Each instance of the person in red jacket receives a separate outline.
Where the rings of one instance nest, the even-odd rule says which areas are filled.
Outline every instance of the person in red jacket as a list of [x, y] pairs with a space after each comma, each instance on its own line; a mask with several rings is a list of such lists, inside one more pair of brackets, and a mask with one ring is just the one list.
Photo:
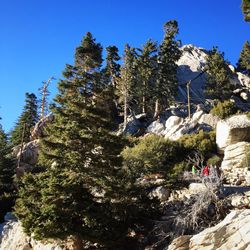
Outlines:
[[207, 164], [206, 166], [203, 170], [203, 175], [205, 176], [209, 176], [209, 167]]

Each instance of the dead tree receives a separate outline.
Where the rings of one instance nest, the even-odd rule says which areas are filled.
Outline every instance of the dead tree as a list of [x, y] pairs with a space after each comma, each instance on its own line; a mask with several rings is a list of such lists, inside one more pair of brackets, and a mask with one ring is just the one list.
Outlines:
[[48, 97], [50, 93], [48, 89], [48, 87], [52, 80], [56, 80], [54, 79], [56, 78], [52, 77], [47, 80], [49, 81], [43, 81], [43, 85], [39, 90], [39, 91], [41, 95], [41, 108], [40, 119], [43, 119], [45, 116], [48, 109]]

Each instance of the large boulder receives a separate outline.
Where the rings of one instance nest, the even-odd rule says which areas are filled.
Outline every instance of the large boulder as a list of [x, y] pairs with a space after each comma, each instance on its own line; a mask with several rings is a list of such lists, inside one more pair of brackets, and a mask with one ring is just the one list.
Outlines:
[[167, 249], [170, 250], [194, 250], [198, 249], [211, 250], [228, 250], [226, 249], [234, 250], [242, 249], [249, 250], [250, 248], [250, 209], [246, 209], [242, 210], [235, 210], [230, 213], [225, 219], [215, 226], [204, 230], [198, 234], [191, 236], [186, 235], [176, 238]]
[[161, 135], [162, 133], [165, 129], [164, 125], [159, 121], [157, 120], [153, 122], [152, 122], [147, 128], [146, 132], [149, 133], [158, 134], [156, 135]]
[[198, 122], [200, 124], [207, 124], [207, 125], [212, 127], [214, 129], [216, 128], [217, 124], [219, 121], [220, 120], [219, 117], [215, 116], [211, 114], [203, 114], [200, 118]]
[[186, 134], [190, 134], [195, 133], [200, 129], [207, 131], [211, 130], [212, 128], [211, 126], [200, 121], [205, 114], [205, 112], [198, 107], [197, 111], [194, 113], [190, 119], [188, 118], [184, 119], [179, 117], [173, 116], [169, 117], [165, 124], [166, 129], [161, 133], [167, 138], [171, 140], [177, 140]]
[[239, 185], [250, 185], [250, 171], [249, 167], [250, 161], [250, 143], [248, 142], [239, 142], [234, 144], [230, 145], [225, 148], [224, 157], [222, 162], [221, 167], [226, 178], [229, 183]]
[[226, 147], [232, 144], [243, 141], [250, 142], [250, 119], [244, 114], [240, 114], [242, 115], [236, 115], [229, 118], [225, 120], [222, 120], [217, 123], [216, 132], [216, 142], [219, 149], [222, 153], [224, 151]]
[[34, 165], [36, 164], [38, 159], [39, 143], [39, 139], [32, 141], [24, 145], [22, 152], [21, 153], [21, 148], [19, 145], [19, 150], [15, 151], [17, 153], [16, 156], [18, 158], [19, 158], [21, 154], [21, 160], [22, 162], [30, 165]]
[[137, 136], [143, 135], [146, 130], [147, 124], [147, 117], [145, 113], [140, 114], [135, 116], [129, 116], [128, 119], [127, 123], [125, 128], [123, 127], [119, 130], [117, 134], [119, 135], [120, 134], [134, 135]]

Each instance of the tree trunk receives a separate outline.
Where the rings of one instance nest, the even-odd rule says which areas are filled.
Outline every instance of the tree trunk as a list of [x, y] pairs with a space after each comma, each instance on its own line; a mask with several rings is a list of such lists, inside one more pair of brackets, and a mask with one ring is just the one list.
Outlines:
[[128, 106], [127, 101], [128, 97], [127, 94], [128, 96], [127, 92], [127, 88], [125, 89], [124, 98], [124, 130], [126, 128], [127, 122], [127, 112]]
[[160, 112], [160, 108], [159, 99], [157, 99], [155, 103], [155, 110], [154, 115], [154, 119], [157, 118]]
[[143, 84], [144, 90], [143, 89], [142, 103], [142, 113], [146, 113], [146, 83], [144, 80]]

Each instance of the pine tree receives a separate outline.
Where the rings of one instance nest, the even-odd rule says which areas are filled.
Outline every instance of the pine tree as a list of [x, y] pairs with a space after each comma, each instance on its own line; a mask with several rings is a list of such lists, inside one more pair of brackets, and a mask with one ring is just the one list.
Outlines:
[[[54, 121], [47, 129], [48, 136], [42, 139], [39, 164], [46, 167], [47, 171], [33, 175], [27, 175], [22, 179], [23, 185], [19, 193], [20, 197], [16, 203], [15, 213], [21, 221], [27, 233], [34, 233], [36, 238], [63, 238], [72, 234], [79, 238], [101, 243], [107, 245], [111, 242], [115, 243], [118, 238], [127, 234], [127, 226], [124, 222], [125, 212], [119, 200], [124, 198], [119, 196], [120, 192], [121, 179], [117, 173], [121, 167], [121, 159], [119, 155], [123, 146], [122, 140], [112, 132], [113, 125], [110, 116], [110, 111], [107, 106], [108, 96], [100, 76], [101, 56], [101, 48], [88, 32], [81, 44], [77, 49], [75, 66], [67, 65], [64, 74], [65, 78], [58, 83], [59, 93], [55, 99], [55, 103], [51, 108], [54, 115]], [[98, 47], [100, 55], [97, 55], [96, 47]]]
[[242, 6], [241, 4], [242, 12], [243, 12], [245, 21], [250, 22], [250, 0], [242, 0]]
[[207, 62], [206, 71], [208, 75], [207, 80], [207, 82], [205, 88], [205, 94], [210, 98], [221, 100], [225, 100], [229, 98], [232, 94], [233, 86], [230, 82], [230, 78], [232, 75], [232, 73], [228, 66], [228, 65], [224, 58], [224, 53], [219, 52], [217, 47], [214, 47], [209, 53], [207, 57]]
[[25, 105], [22, 113], [18, 119], [18, 120], [14, 128], [10, 133], [11, 137], [10, 136], [11, 143], [15, 146], [20, 144], [22, 139], [22, 132], [25, 125], [24, 141], [25, 143], [29, 142], [30, 138], [30, 134], [31, 130], [38, 120], [37, 101], [35, 94], [31, 93], [26, 93]]
[[240, 57], [237, 64], [237, 70], [250, 76], [250, 44], [247, 40], [243, 46], [242, 50], [240, 54]]
[[111, 97], [109, 105], [113, 116], [113, 119], [116, 120], [119, 114], [119, 110], [117, 90], [117, 86], [120, 76], [120, 64], [117, 62], [121, 59], [118, 53], [118, 48], [115, 46], [110, 46], [106, 48], [107, 57], [106, 55], [106, 65], [102, 73], [103, 73], [104, 81], [108, 88], [110, 97]]
[[135, 88], [137, 83], [136, 72], [136, 56], [135, 49], [130, 47], [127, 43], [125, 46], [124, 55], [124, 63], [121, 68], [121, 76], [118, 85], [118, 90], [120, 98], [120, 104], [121, 102], [123, 106], [124, 122], [124, 127], [125, 129], [127, 123], [128, 113], [129, 110], [133, 111], [133, 109], [135, 98], [136, 93]]
[[11, 159], [10, 154], [10, 148], [8, 144], [7, 137], [7, 136], [4, 132], [1, 125], [0, 126], [0, 222], [2, 222], [5, 214], [6, 212], [10, 211], [12, 206], [13, 206], [14, 200], [14, 187], [13, 183], [14, 173], [14, 163]]
[[136, 62], [138, 71], [138, 82], [137, 93], [139, 93], [139, 101], [142, 113], [148, 113], [148, 112], [150, 108], [153, 104], [151, 100], [153, 96], [153, 91], [155, 86], [157, 71], [157, 45], [154, 41], [148, 40], [142, 49], [138, 49], [140, 53]]
[[170, 105], [174, 100], [177, 94], [178, 87], [177, 76], [176, 78], [177, 71], [177, 67], [176, 61], [181, 57], [181, 51], [179, 50], [180, 42], [175, 39], [175, 38], [178, 33], [178, 24], [176, 20], [172, 20], [167, 22], [164, 26], [165, 33], [163, 41], [160, 46], [157, 60], [158, 64], [158, 75], [157, 82], [155, 90], [155, 108], [154, 117], [157, 117], [161, 111]]
[[109, 81], [114, 88], [115, 89], [116, 89], [117, 81], [117, 79], [120, 75], [120, 64], [117, 62], [121, 59], [118, 53], [118, 48], [115, 46], [110, 46], [106, 48], [107, 53], [106, 60], [106, 64], [105, 73], [106, 75], [109, 79]]

